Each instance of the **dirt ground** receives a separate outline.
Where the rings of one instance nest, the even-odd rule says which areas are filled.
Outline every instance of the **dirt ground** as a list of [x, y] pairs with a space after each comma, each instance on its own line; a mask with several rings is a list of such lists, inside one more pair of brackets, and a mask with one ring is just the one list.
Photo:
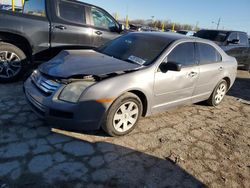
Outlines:
[[118, 138], [110, 138], [102, 131], [74, 133], [51, 128], [45, 123], [37, 118], [27, 104], [22, 91], [22, 83], [0, 85], [0, 188], [17, 187], [68, 187], [72, 188], [89, 187], [185, 187], [250, 187], [250, 74], [239, 70], [237, 80], [221, 105], [215, 108], [200, 104], [196, 104], [175, 109], [146, 118], [141, 119], [138, 126], [130, 135]]

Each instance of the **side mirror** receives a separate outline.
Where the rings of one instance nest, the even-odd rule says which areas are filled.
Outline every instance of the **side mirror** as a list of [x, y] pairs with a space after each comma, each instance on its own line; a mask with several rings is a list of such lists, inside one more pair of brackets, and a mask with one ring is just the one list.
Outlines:
[[179, 71], [177, 72], [181, 71], [182, 67], [182, 64], [173, 62], [165, 62], [161, 64], [160, 67], [159, 67], [162, 72], [165, 73], [168, 71]]
[[119, 24], [120, 33], [121, 32], [125, 30], [125, 26], [123, 24]]
[[240, 42], [240, 40], [238, 39], [234, 39], [232, 40], [228, 40], [227, 43], [230, 44], [239, 44]]
[[119, 24], [119, 26], [115, 25], [116, 26], [109, 27], [109, 29], [111, 32], [115, 32], [122, 33], [120, 32], [124, 31], [125, 28], [123, 24]]

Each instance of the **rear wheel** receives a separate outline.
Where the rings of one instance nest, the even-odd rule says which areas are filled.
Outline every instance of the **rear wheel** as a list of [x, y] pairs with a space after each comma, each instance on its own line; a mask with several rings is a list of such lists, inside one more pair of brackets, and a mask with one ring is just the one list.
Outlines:
[[102, 127], [110, 136], [122, 136], [127, 134], [131, 132], [135, 127], [142, 113], [142, 104], [139, 98], [135, 95], [131, 93], [126, 93], [120, 97], [113, 103], [108, 112], [106, 117], [106, 121], [104, 123]]
[[226, 94], [228, 89], [228, 85], [226, 81], [224, 80], [222, 80], [216, 87], [210, 97], [207, 101], [209, 105], [214, 106], [218, 106], [223, 100]]
[[2, 42], [0, 44], [0, 82], [8, 82], [15, 81], [23, 74], [25, 67], [25, 62], [27, 61], [26, 57], [27, 58], [23, 51], [17, 47], [11, 44]]

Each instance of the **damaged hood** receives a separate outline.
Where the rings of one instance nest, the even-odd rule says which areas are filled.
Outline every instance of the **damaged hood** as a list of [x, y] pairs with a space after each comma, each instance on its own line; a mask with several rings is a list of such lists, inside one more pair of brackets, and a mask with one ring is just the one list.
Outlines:
[[82, 76], [93, 75], [100, 76], [109, 74], [114, 73], [121, 73], [125, 71], [130, 71], [138, 69], [143, 66], [131, 63], [114, 58], [100, 53], [93, 50], [65, 50], [58, 54], [57, 56], [46, 63], [40, 65], [39, 70], [45, 74], [53, 77], [68, 78], [76, 76]]

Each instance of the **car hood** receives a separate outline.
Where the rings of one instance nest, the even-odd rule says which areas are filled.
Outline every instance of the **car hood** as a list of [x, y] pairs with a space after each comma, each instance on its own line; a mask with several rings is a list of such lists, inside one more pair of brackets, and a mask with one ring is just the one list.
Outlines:
[[130, 71], [138, 69], [142, 66], [117, 59], [97, 52], [93, 50], [65, 50], [61, 52], [55, 57], [46, 63], [39, 66], [39, 71], [45, 74], [53, 77], [64, 78], [68, 78], [78, 76], [84, 76], [93, 75], [100, 76], [115, 73], [122, 73], [125, 71]]

